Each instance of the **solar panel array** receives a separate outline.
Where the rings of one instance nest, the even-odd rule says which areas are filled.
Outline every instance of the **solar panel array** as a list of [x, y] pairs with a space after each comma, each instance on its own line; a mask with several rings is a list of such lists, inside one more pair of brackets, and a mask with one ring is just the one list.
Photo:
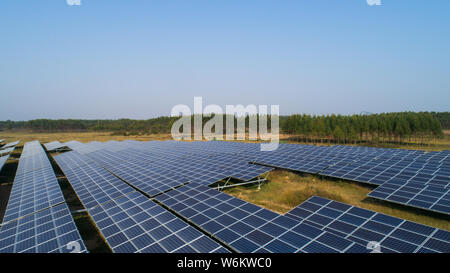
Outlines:
[[115, 199], [119, 197], [135, 191], [134, 189], [100, 166], [93, 162], [90, 164], [86, 164], [79, 166], [75, 166], [69, 167], [61, 162], [60, 156], [55, 156], [54, 158], [72, 186], [80, 200], [87, 209], [93, 208], [97, 206]]
[[347, 252], [369, 252], [363, 246], [346, 239], [310, 225], [270, 211], [226, 194], [198, 184], [192, 183], [160, 195], [156, 199], [219, 240], [223, 241], [238, 252], [247, 253], [267, 253], [324, 252], [330, 253]]
[[379, 213], [323, 198], [314, 196], [301, 204], [285, 215], [299, 220], [325, 230], [329, 232], [365, 246], [372, 241], [378, 242], [381, 248], [381, 252], [417, 253], [450, 253], [450, 232]]
[[424, 209], [450, 215], [450, 187], [442, 187], [411, 182], [408, 182], [403, 184], [399, 184], [392, 182], [386, 182], [368, 194], [368, 196], [379, 199], [400, 204]]
[[104, 167], [148, 195], [153, 196], [187, 183], [194, 182], [208, 185], [229, 177], [246, 181], [272, 170], [272, 168], [250, 164], [244, 159], [231, 155], [209, 155], [199, 151], [178, 149], [176, 142], [150, 142], [146, 143], [134, 142], [125, 142], [121, 143], [113, 142], [102, 143], [98, 142], [85, 144], [74, 142], [65, 144], [72, 149], [83, 154], [88, 158]]
[[89, 213], [108, 244], [115, 253], [128, 253], [141, 252], [146, 253], [169, 252], [191, 252], [196, 253], [229, 252], [229, 251], [191, 226], [181, 220], [152, 201], [94, 162], [90, 161], [86, 156], [73, 151], [53, 157], [66, 175], [80, 200]]
[[[246, 181], [270, 171], [272, 167], [280, 168], [351, 180], [376, 185], [384, 185], [369, 195], [371, 197], [434, 211], [449, 215], [448, 190], [450, 183], [450, 151], [432, 152], [409, 150], [344, 146], [322, 146], [287, 144], [281, 144], [274, 152], [260, 151], [260, 144], [218, 141], [200, 142], [155, 141], [145, 142], [132, 141], [124, 142], [111, 141], [106, 143], [96, 142], [85, 144], [73, 141], [66, 144], [109, 170], [139, 189], [151, 196], [155, 196], [165, 191], [188, 182], [193, 182], [208, 185], [228, 177]], [[417, 190], [425, 191], [417, 194]]]
[[25, 143], [23, 151], [19, 163], [3, 221], [6, 222], [34, 213], [38, 211], [64, 202], [64, 198], [49, 160], [38, 141]]
[[[450, 237], [449, 232], [318, 197], [310, 198], [284, 216], [207, 187], [211, 184], [230, 177], [242, 181], [248, 181], [266, 173], [274, 167], [332, 176], [380, 185], [377, 189], [390, 189], [386, 196], [379, 195], [375, 198], [387, 199], [417, 190], [410, 205], [418, 201], [435, 201], [427, 209], [442, 211], [448, 199], [434, 194], [448, 188], [448, 163], [450, 159], [448, 151], [428, 153], [417, 151], [340, 146], [324, 147], [305, 145], [281, 144], [277, 151], [261, 153], [259, 144], [225, 142], [127, 141], [93, 142], [85, 144], [75, 141], [60, 144], [74, 150], [53, 157], [66, 176], [80, 200], [113, 252], [178, 253], [240, 252], [247, 253], [316, 253], [320, 252], [363, 253], [371, 252], [366, 247], [368, 242], [375, 241], [380, 243], [382, 252], [450, 252]], [[68, 243], [74, 241], [82, 243], [82, 251], [86, 251], [63, 197], [51, 165], [39, 142], [25, 143], [4, 221], [0, 233], [0, 252], [69, 252]]]
[[49, 143], [44, 144], [45, 147], [47, 151], [54, 151], [62, 148], [66, 146], [62, 144], [58, 141], [54, 141]]
[[175, 253], [179, 252], [186, 253], [225, 253], [229, 251], [191, 226], [138, 192], [134, 192], [130, 194], [116, 199], [103, 205], [90, 209], [89, 212], [113, 251], [117, 253]]
[[68, 243], [73, 241], [78, 244], [81, 252], [85, 252], [86, 249], [71, 216], [51, 165], [38, 141], [26, 143], [21, 156], [1, 228], [0, 231], [0, 253], [23, 252], [69, 252], [73, 250], [68, 248]]
[[4, 149], [9, 147], [13, 147], [19, 144], [20, 142], [20, 140], [17, 141], [5, 144], [2, 148]]
[[11, 147], [9, 148], [1, 149], [0, 152], [0, 156], [6, 155], [9, 154], [14, 151], [15, 147]]
[[6, 212], [3, 221], [10, 221], [39, 211], [64, 202], [64, 198], [52, 168], [42, 168], [34, 171], [31, 171], [24, 174], [17, 174], [14, 180], [12, 190], [10, 195]]
[[9, 155], [4, 156], [0, 157], [0, 171], [1, 171], [4, 165], [5, 164], [9, 157]]
[[0, 253], [68, 253], [73, 251], [71, 245], [76, 243], [79, 247], [79, 252], [86, 252], [86, 248], [82, 240], [74, 223], [67, 205], [64, 203], [32, 214], [14, 221], [3, 224], [0, 230]]

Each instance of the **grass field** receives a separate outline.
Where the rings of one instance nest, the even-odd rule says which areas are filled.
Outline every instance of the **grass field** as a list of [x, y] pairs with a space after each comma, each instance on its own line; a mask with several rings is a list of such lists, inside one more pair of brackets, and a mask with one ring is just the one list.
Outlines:
[[[285, 213], [310, 197], [315, 195], [335, 200], [383, 213], [443, 229], [450, 230], [450, 218], [416, 209], [375, 200], [366, 196], [372, 189], [362, 184], [322, 178], [311, 175], [302, 176], [288, 171], [277, 170], [270, 173], [269, 178], [270, 182], [263, 184], [259, 191], [256, 186], [239, 187], [227, 189], [225, 192], [242, 199], [280, 213]], [[5, 138], [8, 143], [18, 139], [23, 140], [12, 156], [17, 158], [20, 154], [20, 149], [24, 142], [39, 140], [42, 144], [56, 140], [63, 142], [74, 140], [82, 142], [118, 140], [132, 139], [144, 141], [155, 140], [167, 140], [172, 138], [167, 134], [154, 134], [129, 136], [115, 135], [110, 132], [72, 132], [38, 133], [26, 131], [0, 131], [0, 139]], [[401, 148], [431, 150], [450, 149], [449, 131], [445, 131], [446, 137], [436, 146], [429, 147], [423, 146], [401, 146]], [[10, 186], [10, 182], [3, 181], [4, 186]], [[8, 164], [18, 164], [9, 159]], [[400, 148], [394, 146], [390, 148]]]
[[115, 140], [120, 141], [128, 139], [141, 140], [139, 141], [160, 140], [166, 140], [171, 139], [170, 134], [159, 134], [137, 135], [128, 136], [120, 135], [115, 135], [111, 132], [69, 132], [39, 133], [22, 130], [18, 130], [16, 131], [0, 131], [0, 139], [6, 139], [6, 142], [11, 142], [20, 139], [22, 144], [29, 141], [38, 140], [43, 144], [53, 141], [57, 140], [61, 142], [65, 142], [75, 140], [86, 143], [92, 141], [101, 141], [103, 142], [111, 140]]

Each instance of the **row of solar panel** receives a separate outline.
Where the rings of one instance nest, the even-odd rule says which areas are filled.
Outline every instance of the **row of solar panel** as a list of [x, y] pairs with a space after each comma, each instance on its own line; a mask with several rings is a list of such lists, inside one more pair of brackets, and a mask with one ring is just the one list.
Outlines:
[[7, 143], [0, 148], [3, 149], [4, 149], [17, 146], [20, 142], [20, 140], [17, 141], [8, 143]]
[[9, 158], [9, 155], [5, 155], [7, 156], [1, 156], [0, 159], [0, 171], [1, 171], [6, 162]]
[[[75, 168], [67, 169], [67, 176], [82, 202], [86, 207], [114, 252], [204, 252], [227, 251], [208, 237], [192, 237], [193, 234], [202, 234], [147, 198], [129, 188], [130, 193], [125, 190], [119, 190], [118, 185], [127, 185], [113, 176], [108, 179], [104, 179], [108, 174], [99, 176], [95, 174], [103, 172], [100, 167], [94, 164], [85, 164]], [[304, 251], [326, 251], [341, 252], [345, 249], [326, 249], [325, 238], [332, 237], [341, 243], [348, 243], [348, 251], [360, 251], [364, 248], [345, 240], [340, 240], [335, 236], [322, 231], [317, 231], [325, 236], [319, 238], [317, 242], [306, 243], [310, 244]], [[284, 252], [294, 252], [300, 249], [285, 244], [281, 240], [277, 240], [259, 251]], [[249, 250], [255, 244], [247, 243], [244, 238], [235, 244], [229, 244], [233, 249], [240, 252], [253, 252]], [[274, 214], [279, 217], [270, 225], [276, 224], [287, 225], [288, 218]], [[192, 189], [193, 183], [168, 192], [170, 194], [179, 190], [184, 191]], [[226, 195], [202, 186], [204, 191], [225, 196]], [[259, 208], [246, 202], [239, 200], [243, 204], [247, 204], [247, 208]], [[284, 240], [290, 236], [299, 236], [294, 232], [285, 235]], [[315, 230], [313, 226], [299, 227], [302, 232], [306, 227]], [[86, 173], [86, 175], [76, 177], [76, 173]], [[59, 163], [59, 155], [54, 158]], [[262, 217], [258, 223], [265, 222]], [[309, 231], [311, 237], [314, 231]], [[83, 190], [88, 187], [91, 191]], [[308, 241], [312, 238], [304, 237]], [[234, 245], [241, 245], [241, 248], [237, 247]], [[117, 193], [113, 197], [111, 193]], [[115, 205], [119, 203], [124, 205]]]
[[[448, 214], [449, 209], [447, 188], [450, 182], [450, 155], [448, 151], [426, 153], [422, 151], [339, 146], [325, 147], [320, 147], [304, 145], [283, 144], [274, 152], [259, 152], [257, 144], [222, 142], [181, 142], [168, 141], [164, 142], [149, 142], [145, 143], [131, 142], [117, 144], [117, 142], [81, 144], [77, 142], [70, 144], [90, 157], [150, 195], [154, 195], [176, 185], [181, 185], [186, 181], [210, 184], [228, 176], [233, 176], [245, 180], [269, 170], [249, 170], [241, 169], [243, 164], [250, 162], [298, 171], [314, 173], [378, 185], [389, 183], [383, 188], [369, 196], [384, 200], [422, 208]], [[409, 187], [418, 183], [423, 184], [422, 189], [427, 185], [440, 186], [439, 196], [432, 195], [433, 201], [425, 193], [406, 200], [402, 187]], [[243, 171], [233, 174], [233, 164]], [[149, 181], [163, 181], [162, 185], [158, 183]], [[182, 172], [185, 179], [179, 177]], [[180, 181], [175, 181], [174, 177], [178, 177]], [[165, 178], [164, 175], [173, 172]], [[220, 166], [219, 172], [215, 167]], [[386, 196], [387, 190], [391, 192]]]
[[446, 253], [450, 252], [450, 232], [440, 229], [438, 229], [401, 219], [338, 202], [315, 196], [304, 202], [285, 215], [297, 219], [353, 241], [365, 245], [372, 241], [379, 242], [382, 252], [396, 252], [407, 253], [422, 252], [426, 253], [439, 252]]
[[9, 154], [13, 152], [15, 148], [16, 147], [8, 147], [10, 148], [0, 149], [0, 156], [8, 155]]
[[58, 141], [54, 141], [52, 142], [51, 142], [44, 144], [45, 149], [50, 152], [53, 151], [55, 151], [64, 147], [66, 146], [62, 144]]
[[[199, 227], [205, 232], [212, 234], [219, 240], [229, 245], [231, 249], [241, 252], [368, 252], [361, 238], [364, 230], [355, 233], [353, 237], [345, 238], [340, 234], [323, 230], [317, 223], [289, 221], [289, 216], [281, 216], [274, 213], [269, 217], [270, 212], [238, 199], [228, 202], [232, 197], [200, 185], [192, 183], [164, 193], [155, 198]], [[89, 210], [93, 218], [97, 217], [96, 223], [103, 227], [102, 233], [115, 252], [186, 252], [190, 251], [205, 252], [205, 248], [200, 250], [191, 246], [197, 239], [183, 238], [184, 234], [176, 234], [172, 237], [174, 229], [170, 229], [168, 224], [161, 228], [161, 224], [167, 224], [160, 221], [144, 227], [140, 224], [142, 220], [161, 215], [161, 219], [167, 217], [166, 211], [135, 191], [126, 192], [121, 196], [117, 187], [109, 187], [105, 184], [100, 183], [93, 188], [91, 183], [96, 183], [106, 177], [108, 172], [99, 175], [105, 170], [80, 154], [72, 153], [71, 157], [66, 152], [66, 161], [61, 164], [55, 159], [60, 166], [65, 165], [73, 174], [75, 184], [87, 181], [84, 187], [80, 187], [80, 192], [84, 194], [86, 203], [92, 204]], [[140, 202], [152, 202], [146, 205], [144, 211], [154, 209], [156, 214], [147, 215], [138, 209]], [[174, 204], [169, 204], [172, 198], [184, 193], [189, 201], [182, 200]], [[389, 244], [395, 238], [387, 240], [386, 251], [400, 251]], [[428, 246], [416, 251], [436, 251], [443, 250], [435, 247]], [[227, 251], [219, 245], [215, 248], [210, 247], [208, 252], [217, 251]], [[186, 223], [174, 217], [173, 225], [177, 227], [179, 221]], [[71, 167], [69, 162], [77, 162], [78, 168]], [[199, 197], [203, 192], [213, 195], [208, 197]], [[123, 199], [123, 205], [113, 205]], [[196, 213], [191, 216], [189, 208], [193, 209]], [[94, 170], [87, 171], [80, 169], [89, 169], [90, 165]], [[231, 225], [230, 219], [234, 221], [237, 226]], [[136, 214], [142, 214], [142, 218], [136, 218]], [[119, 182], [126, 186], [122, 181], [113, 176]], [[140, 199], [137, 203], [129, 200]], [[219, 232], [222, 239], [214, 234]], [[134, 209], [129, 212], [122, 213], [128, 209]], [[441, 235], [440, 229], [434, 232]], [[111, 190], [102, 192], [102, 188]], [[116, 191], [116, 197], [110, 195]], [[208, 208], [200, 208], [206, 204]], [[433, 239], [442, 240], [438, 237]]]
[[[193, 182], [202, 183], [208, 185], [231, 176], [245, 180], [249, 180], [273, 169], [271, 168], [249, 164], [245, 162], [230, 159], [219, 161], [209, 158], [195, 158], [194, 156], [183, 158], [165, 153], [150, 153], [140, 150], [130, 149], [125, 152], [115, 152], [96, 149], [95, 151], [86, 153], [83, 155], [74, 151], [68, 153], [76, 154], [65, 162], [63, 157], [69, 157], [64, 154], [56, 156], [61, 165], [68, 164], [86, 164], [92, 160], [98, 163], [118, 176], [147, 194], [153, 196], [170, 189], [184, 184], [188, 182]], [[71, 147], [79, 151], [87, 151], [81, 143]]]
[[[206, 226], [206, 231], [210, 232], [214, 232], [217, 227], [218, 229], [217, 224], [213, 224], [213, 222], [209, 221], [208, 220], [212, 220], [207, 217], [205, 217], [201, 212], [201, 208], [200, 210], [195, 212], [194, 215], [190, 215], [191, 212], [192, 214], [192, 210], [195, 210], [193, 206], [199, 206], [201, 207], [201, 203], [200, 205], [197, 199], [195, 202], [187, 202], [187, 206], [184, 207], [188, 212], [181, 210], [181, 213], [187, 213], [187, 217], [190, 221], [194, 221], [194, 223], [199, 224], [205, 224], [201, 222], [206, 220], [208, 223], [207, 228]], [[189, 184], [189, 185], [168, 192], [155, 198], [159, 199], [158, 200], [163, 202], [166, 201], [165, 205], [167, 205], [172, 208], [165, 198], [167, 195], [171, 195], [177, 192], [183, 192], [193, 184]], [[210, 216], [219, 217], [219, 216], [223, 218], [230, 217], [229, 215], [224, 215], [216, 211], [216, 213], [212, 212], [213, 210], [210, 209], [205, 212]], [[235, 249], [235, 250], [240, 251], [249, 252], [249, 246], [248, 242], [247, 242], [243, 244], [243, 248], [239, 250]], [[227, 234], [228, 235], [233, 234], [234, 231], [234, 236], [237, 232], [237, 230], [233, 230], [230, 232], [231, 231], [226, 230], [228, 231], [223, 231], [223, 234]], [[226, 242], [230, 244], [234, 243], [234, 240], [236, 240], [240, 237], [232, 236], [230, 237], [233, 237], [233, 241], [228, 240]], [[242, 218], [243, 214], [237, 214], [234, 220], [235, 221]], [[388, 251], [402, 251], [397, 248], [393, 247], [394, 249], [387, 248]], [[185, 205], [180, 203], [175, 203], [175, 208], [178, 204], [178, 209], [179, 209], [181, 205]], [[361, 240], [357, 242], [360, 243], [358, 246], [361, 247], [363, 246]], [[358, 236], [359, 233], [363, 233], [362, 230], [359, 232], [355, 233], [355, 236]], [[192, 192], [188, 192], [188, 196], [192, 196], [193, 194]], [[267, 251], [267, 249], [261, 249], [258, 251]], [[224, 229], [226, 225], [222, 225], [221, 229]], [[245, 235], [241, 235], [241, 237], [244, 237], [249, 234], [243, 234]], [[389, 239], [389, 240], [385, 242], [388, 242], [393, 239]], [[239, 245], [239, 243], [235, 243], [235, 245]], [[209, 190], [206, 188], [202, 189], [205, 190]], [[205, 210], [206, 206], [202, 208]], [[259, 234], [258, 238], [262, 236]], [[254, 252], [257, 249], [253, 249]], [[191, 218], [188, 217], [191, 216]], [[299, 250], [298, 247], [297, 250]], [[163, 199], [165, 200], [160, 200]], [[231, 223], [233, 222], [228, 222]]]
[[86, 252], [86, 248], [77, 229], [63, 196], [55, 175], [46, 154], [38, 142], [25, 143], [19, 163], [0, 231], [0, 253], [23, 252], [73, 252], [72, 245], [76, 244], [76, 252]]
[[[196, 252], [200, 253], [217, 252], [228, 252], [228, 250], [195, 229], [155, 203], [94, 162], [87, 164], [81, 164], [77, 166], [71, 166], [66, 162], [73, 162], [78, 159], [85, 159], [81, 154], [70, 152], [53, 157], [66, 175], [78, 197], [90, 214], [108, 244], [114, 252], [142, 252], [146, 253], [167, 252]], [[72, 155], [74, 160], [70, 159]]]

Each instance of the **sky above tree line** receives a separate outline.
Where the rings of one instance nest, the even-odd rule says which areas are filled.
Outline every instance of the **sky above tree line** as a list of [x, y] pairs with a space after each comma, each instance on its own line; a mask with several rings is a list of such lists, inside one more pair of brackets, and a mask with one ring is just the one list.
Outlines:
[[450, 0], [427, 1], [423, 0], [408, 1], [381, 0], [382, 6], [369, 6], [365, 0], [334, 1], [268, 0], [229, 0], [225, 1], [199, 0], [142, 1], [134, 0], [81, 0], [81, 6], [69, 6], [65, 0], [47, 1], [5, 0], [0, 9], [0, 120], [26, 120], [40, 118], [53, 118], [111, 119], [122, 118], [144, 119], [170, 114], [172, 107], [178, 104], [185, 104], [193, 108], [194, 96], [202, 96], [204, 105], [217, 104], [225, 108], [226, 104], [279, 105], [282, 115], [298, 113], [319, 114], [341, 114], [413, 111], [450, 111]]

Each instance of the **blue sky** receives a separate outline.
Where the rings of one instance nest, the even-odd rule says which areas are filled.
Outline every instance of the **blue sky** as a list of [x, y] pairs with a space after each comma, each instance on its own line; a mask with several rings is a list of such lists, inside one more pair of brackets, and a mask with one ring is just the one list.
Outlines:
[[39, 118], [134, 118], [143, 119], [169, 114], [175, 104], [186, 104], [193, 108], [193, 96], [202, 96], [204, 104], [255, 104], [279, 104], [281, 114], [304, 113], [314, 114], [407, 111], [450, 111], [450, 0], [424, 1], [382, 0], [382, 6], [368, 6], [365, 0], [313, 0], [309, 1], [293, 0], [162, 0], [158, 1], [120, 0], [81, 0], [82, 6], [68, 6], [65, 0], [30, 1], [26, 0], [4, 0], [0, 9], [0, 120], [25, 120]]

